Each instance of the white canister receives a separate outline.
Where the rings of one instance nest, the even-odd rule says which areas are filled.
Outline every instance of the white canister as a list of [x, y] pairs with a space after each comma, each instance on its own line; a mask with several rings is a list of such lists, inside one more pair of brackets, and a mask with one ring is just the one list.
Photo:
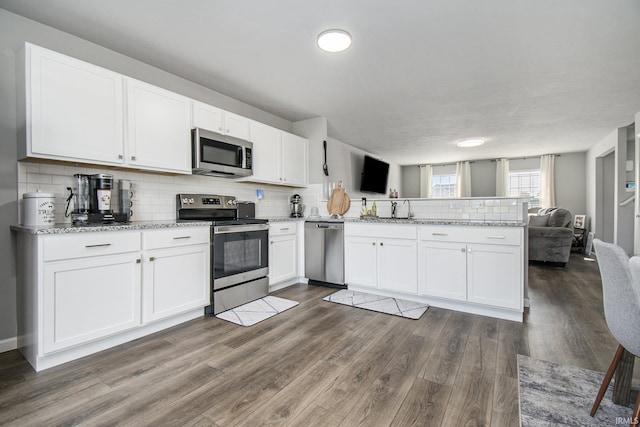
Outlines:
[[23, 193], [23, 225], [28, 226], [50, 226], [55, 224], [55, 199], [54, 194], [41, 192]]

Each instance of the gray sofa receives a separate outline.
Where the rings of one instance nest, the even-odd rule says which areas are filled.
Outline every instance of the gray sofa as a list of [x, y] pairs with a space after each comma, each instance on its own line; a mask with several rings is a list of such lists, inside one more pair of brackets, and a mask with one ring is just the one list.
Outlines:
[[537, 261], [551, 263], [565, 267], [570, 258], [573, 235], [573, 215], [569, 210], [561, 208], [550, 208], [539, 210], [538, 215], [529, 215], [528, 237], [529, 261]]

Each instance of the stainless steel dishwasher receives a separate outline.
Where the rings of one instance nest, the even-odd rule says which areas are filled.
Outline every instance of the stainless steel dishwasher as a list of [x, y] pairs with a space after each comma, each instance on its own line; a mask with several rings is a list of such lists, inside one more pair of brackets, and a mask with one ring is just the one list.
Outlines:
[[334, 287], [345, 288], [344, 279], [344, 224], [339, 222], [317, 221], [319, 222], [306, 221], [305, 226], [305, 272], [310, 284], [314, 284]]

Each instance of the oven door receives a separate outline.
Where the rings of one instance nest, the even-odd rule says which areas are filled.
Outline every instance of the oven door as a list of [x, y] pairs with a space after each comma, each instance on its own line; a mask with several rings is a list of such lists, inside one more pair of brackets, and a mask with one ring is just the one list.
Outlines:
[[268, 272], [268, 224], [251, 224], [244, 225], [214, 226], [213, 243], [213, 291], [267, 276]]

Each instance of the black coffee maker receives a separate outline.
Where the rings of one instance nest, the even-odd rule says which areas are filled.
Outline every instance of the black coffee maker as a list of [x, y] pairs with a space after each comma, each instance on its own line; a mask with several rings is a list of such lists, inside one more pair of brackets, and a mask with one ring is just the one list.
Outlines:
[[113, 175], [109, 174], [94, 174], [90, 176], [89, 197], [89, 214], [88, 223], [107, 223], [115, 221], [113, 210], [111, 204], [113, 192]]

